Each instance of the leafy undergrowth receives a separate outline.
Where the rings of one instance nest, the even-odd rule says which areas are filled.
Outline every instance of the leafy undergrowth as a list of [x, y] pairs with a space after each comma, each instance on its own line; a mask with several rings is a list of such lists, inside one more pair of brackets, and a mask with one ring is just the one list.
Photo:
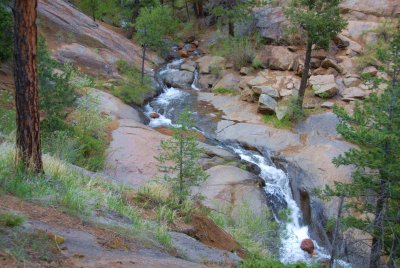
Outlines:
[[134, 67], [130, 66], [127, 62], [123, 60], [119, 60], [117, 63], [117, 68], [119, 72], [123, 77], [123, 79], [119, 80], [115, 83], [110, 85], [110, 87], [106, 89], [110, 91], [114, 95], [124, 101], [125, 103], [130, 104], [143, 105], [146, 99], [150, 96], [154, 95], [156, 89], [152, 86], [150, 78], [145, 75], [143, 79], [143, 84], [141, 81], [141, 72]]
[[269, 124], [276, 128], [287, 129], [291, 129], [293, 124], [290, 120], [288, 116], [286, 116], [281, 120], [278, 119], [275, 114], [271, 114], [273, 115], [265, 115], [263, 116], [263, 120], [268, 124]]
[[226, 88], [220, 87], [213, 90], [215, 91], [212, 91], [216, 94], [225, 95], [238, 95], [238, 92], [235, 90], [230, 88]]

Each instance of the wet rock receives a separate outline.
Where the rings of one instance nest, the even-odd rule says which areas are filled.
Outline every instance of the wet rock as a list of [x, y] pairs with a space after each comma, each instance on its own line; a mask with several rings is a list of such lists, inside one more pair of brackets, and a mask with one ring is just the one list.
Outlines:
[[314, 242], [310, 239], [304, 239], [301, 243], [300, 248], [304, 251], [311, 255], [313, 255], [315, 247], [314, 246]]
[[156, 119], [160, 117], [160, 114], [153, 112], [154, 113], [150, 113], [149, 116], [151, 118]]
[[196, 68], [196, 63], [194, 61], [188, 60], [190, 61], [185, 62], [181, 65], [180, 69], [185, 71], [194, 72]]
[[186, 71], [175, 70], [171, 70], [163, 74], [163, 79], [167, 85], [174, 87], [185, 89], [190, 88], [191, 85], [194, 79], [194, 75], [192, 72]]
[[193, 191], [193, 193], [201, 193], [205, 198], [203, 204], [208, 207], [226, 213], [230, 213], [234, 220], [241, 220], [237, 218], [238, 210], [244, 203], [248, 204], [251, 211], [257, 215], [261, 214], [266, 203], [265, 193], [264, 193], [262, 188], [259, 187], [259, 180], [258, 176], [234, 166], [217, 166], [205, 171], [209, 174], [209, 178]]
[[230, 73], [226, 73], [222, 78], [214, 87], [215, 89], [217, 88], [221, 88], [238, 90], [239, 88], [240, 78], [235, 75], [236, 74]]
[[315, 95], [326, 98], [327, 97], [331, 97], [335, 96], [338, 92], [338, 88], [335, 79], [334, 75], [318, 75], [314, 76], [311, 76], [309, 80]]
[[264, 114], [271, 114], [275, 113], [276, 107], [277, 107], [277, 103], [273, 98], [266, 94], [261, 94], [259, 99], [258, 112]]
[[256, 87], [252, 87], [253, 92], [259, 95], [264, 94], [265, 94], [273, 98], [277, 99], [281, 96], [279, 96], [279, 92], [272, 87], [270, 86], [254, 86]]
[[189, 56], [189, 52], [186, 50], [181, 50], [179, 53], [181, 57], [186, 58], [190, 57]]
[[321, 67], [327, 69], [331, 68], [335, 69], [338, 73], [342, 73], [343, 71], [342, 67], [336, 62], [336, 60], [328, 58], [327, 58], [321, 62]]

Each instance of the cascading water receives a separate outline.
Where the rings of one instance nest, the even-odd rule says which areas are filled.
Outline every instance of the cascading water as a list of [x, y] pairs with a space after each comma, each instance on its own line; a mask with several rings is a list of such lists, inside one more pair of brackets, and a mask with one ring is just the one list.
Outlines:
[[[270, 159], [255, 152], [246, 150], [238, 146], [230, 146], [220, 145], [224, 148], [230, 150], [239, 155], [241, 159], [256, 165], [260, 168], [261, 172], [259, 176], [265, 181], [266, 185], [264, 189], [271, 203], [275, 203], [276, 207], [274, 214], [276, 220], [282, 227], [280, 252], [279, 250], [280, 260], [284, 263], [294, 263], [300, 261], [311, 263], [320, 259], [326, 259], [330, 256], [314, 241], [317, 256], [312, 258], [306, 253], [300, 249], [300, 245], [303, 239], [309, 238], [309, 230], [307, 226], [301, 224], [302, 213], [292, 195], [289, 179], [285, 172], [275, 167]], [[145, 114], [150, 118], [150, 127], [173, 126], [173, 122], [186, 105], [193, 106], [194, 101], [193, 94], [172, 87], [168, 87], [164, 85], [162, 93], [145, 107]], [[183, 59], [173, 61], [159, 72], [161, 74], [177, 69], [183, 63]], [[283, 220], [279, 220], [278, 213], [280, 208], [287, 208], [287, 219]], [[336, 267], [350, 267], [346, 262], [338, 261]], [[196, 69], [195, 80], [192, 85], [193, 90], [199, 90], [196, 86], [198, 74]], [[157, 113], [161, 116], [158, 118], [151, 118], [150, 113]], [[201, 120], [212, 120], [206, 118]]]

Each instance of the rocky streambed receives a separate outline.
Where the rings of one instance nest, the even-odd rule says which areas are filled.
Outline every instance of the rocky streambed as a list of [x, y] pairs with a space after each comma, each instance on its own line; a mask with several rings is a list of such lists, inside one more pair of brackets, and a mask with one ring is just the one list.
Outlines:
[[[281, 227], [281, 242], [279, 252], [281, 261], [288, 263], [299, 261], [309, 262], [328, 258], [329, 240], [323, 225], [327, 218], [335, 215], [335, 202], [324, 203], [310, 194], [314, 188], [321, 188], [335, 180], [350, 180], [350, 169], [336, 169], [331, 162], [332, 158], [349, 149], [351, 145], [339, 140], [335, 130], [337, 119], [331, 112], [311, 117], [291, 131], [273, 128], [265, 124], [257, 113], [257, 106], [242, 102], [238, 96], [222, 96], [200, 91], [194, 78], [198, 76], [196, 63], [189, 59], [177, 59], [161, 68], [158, 73], [161, 83], [162, 93], [146, 105], [144, 113], [148, 118], [148, 126], [155, 128], [172, 127], [180, 112], [188, 107], [196, 121], [196, 129], [206, 137], [206, 142], [232, 154], [239, 159], [255, 166], [250, 173], [236, 167], [219, 165], [217, 159], [211, 159], [207, 171], [210, 175], [209, 180], [198, 189], [206, 198], [205, 204], [215, 209], [214, 201], [235, 200], [230, 205], [234, 207], [243, 202], [250, 202], [250, 206], [255, 213], [268, 206], [272, 210], [276, 220]], [[310, 237], [315, 242], [317, 255], [312, 258], [299, 248], [302, 240]], [[280, 219], [279, 213], [284, 208], [288, 213], [288, 220]], [[262, 190], [257, 190], [257, 176], [263, 180]], [[244, 186], [250, 181], [254, 181], [252, 187]], [[242, 184], [239, 189], [232, 190], [236, 184]], [[191, 71], [192, 75], [186, 73]]]

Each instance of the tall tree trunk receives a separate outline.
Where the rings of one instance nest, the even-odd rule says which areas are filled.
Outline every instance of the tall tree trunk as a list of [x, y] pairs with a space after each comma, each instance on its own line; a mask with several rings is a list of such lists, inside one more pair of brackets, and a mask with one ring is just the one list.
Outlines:
[[305, 63], [303, 72], [300, 86], [299, 91], [298, 104], [300, 107], [302, 109], [305, 92], [307, 85], [310, 67], [311, 58], [312, 48], [312, 44], [311, 40], [308, 40], [307, 45], [305, 60]]
[[331, 268], [335, 267], [334, 266], [334, 261], [336, 256], [337, 246], [337, 244], [336, 246], [339, 237], [340, 223], [341, 216], [343, 208], [344, 196], [345, 195], [341, 195], [338, 208], [338, 214], [337, 216], [335, 229], [332, 244], [331, 256], [329, 266]]
[[234, 32], [234, 23], [231, 21], [228, 22], [228, 27], [229, 35], [233, 37], [234, 37], [235, 33]]
[[145, 61], [146, 49], [146, 45], [143, 45], [142, 48], [142, 59], [141, 74], [141, 84], [145, 83], [144, 82], [144, 71]]
[[376, 268], [380, 267], [381, 261], [380, 262], [383, 247], [382, 242], [382, 237], [384, 230], [383, 231], [384, 219], [384, 208], [386, 200], [386, 182], [382, 179], [380, 183], [380, 190], [377, 201], [375, 212], [375, 218], [373, 224], [373, 237], [371, 250], [370, 255], [370, 268]]
[[189, 9], [188, 0], [185, 1], [185, 5], [187, 16], [187, 21], [191, 20], [190, 19]]
[[29, 170], [36, 173], [41, 173], [43, 169], [41, 150], [40, 133], [40, 119], [38, 105], [38, 74], [36, 58], [37, 48], [37, 28], [36, 24], [37, 10], [37, 0], [15, 0], [13, 11], [14, 19], [14, 60], [15, 64], [14, 75], [16, 92], [15, 93], [17, 134], [16, 134], [17, 164], [21, 163]]

